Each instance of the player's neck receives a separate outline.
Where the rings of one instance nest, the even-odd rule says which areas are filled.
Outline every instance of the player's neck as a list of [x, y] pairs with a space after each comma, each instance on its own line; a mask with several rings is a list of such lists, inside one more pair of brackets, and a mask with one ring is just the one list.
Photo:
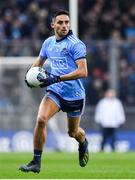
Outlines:
[[70, 31], [69, 29], [69, 32], [64, 36], [60, 36], [57, 34], [55, 34], [56, 40], [57, 42], [62, 40], [66, 38], [68, 36], [72, 34], [73, 34], [71, 29]]
[[62, 38], [66, 36], [60, 36], [57, 34], [55, 34], [56, 40], [59, 40], [64, 39]]

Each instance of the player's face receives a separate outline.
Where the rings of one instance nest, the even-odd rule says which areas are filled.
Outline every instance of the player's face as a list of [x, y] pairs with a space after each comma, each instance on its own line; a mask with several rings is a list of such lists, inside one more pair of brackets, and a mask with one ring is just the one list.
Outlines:
[[69, 16], [65, 15], [60, 15], [58, 16], [54, 19], [52, 24], [52, 28], [54, 28], [54, 31], [57, 39], [61, 39], [63, 37], [68, 34], [70, 27], [69, 20]]

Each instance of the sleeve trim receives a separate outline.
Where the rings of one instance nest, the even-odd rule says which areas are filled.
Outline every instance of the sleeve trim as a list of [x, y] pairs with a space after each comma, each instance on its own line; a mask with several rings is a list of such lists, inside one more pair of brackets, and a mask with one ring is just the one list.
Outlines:
[[46, 57], [44, 57], [40, 55], [41, 60], [46, 60]]
[[75, 60], [75, 61], [81, 59], [85, 59], [87, 57], [85, 56], [81, 57], [80, 57], [76, 59]]

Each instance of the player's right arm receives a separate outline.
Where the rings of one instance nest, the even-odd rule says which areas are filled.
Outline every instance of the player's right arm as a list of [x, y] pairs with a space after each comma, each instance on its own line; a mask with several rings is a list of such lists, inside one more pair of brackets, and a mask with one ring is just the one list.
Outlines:
[[44, 59], [40, 56], [38, 56], [32, 65], [32, 67], [42, 67], [45, 61], [45, 59]]
[[46, 39], [42, 45], [39, 55], [36, 59], [32, 65], [32, 67], [42, 67], [44, 63], [47, 58], [46, 51], [46, 46], [47, 42]]

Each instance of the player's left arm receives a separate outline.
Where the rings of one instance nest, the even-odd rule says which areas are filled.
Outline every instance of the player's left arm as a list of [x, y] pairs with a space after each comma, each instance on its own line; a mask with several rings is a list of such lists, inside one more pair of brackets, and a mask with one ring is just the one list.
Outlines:
[[60, 76], [61, 81], [75, 80], [76, 79], [80, 78], [87, 77], [88, 73], [86, 59], [84, 58], [82, 59], [80, 59], [76, 60], [77, 69], [74, 71], [64, 75]]
[[76, 67], [77, 67], [76, 70], [73, 71], [67, 74], [60, 76], [61, 81], [65, 81], [78, 79], [80, 78], [87, 77], [87, 70], [86, 55], [86, 47], [84, 43], [80, 41], [79, 42], [73, 45], [71, 49], [71, 52], [73, 56], [74, 61], [75, 59]]
[[43, 84], [39, 87], [45, 87], [50, 85], [54, 83], [59, 83], [57, 82], [63, 81], [74, 80], [80, 78], [87, 77], [87, 66], [86, 59], [84, 58], [82, 59], [80, 59], [76, 60], [77, 69], [74, 71], [67, 74], [61, 76], [57, 76], [49, 77], [45, 79], [42, 80]]

